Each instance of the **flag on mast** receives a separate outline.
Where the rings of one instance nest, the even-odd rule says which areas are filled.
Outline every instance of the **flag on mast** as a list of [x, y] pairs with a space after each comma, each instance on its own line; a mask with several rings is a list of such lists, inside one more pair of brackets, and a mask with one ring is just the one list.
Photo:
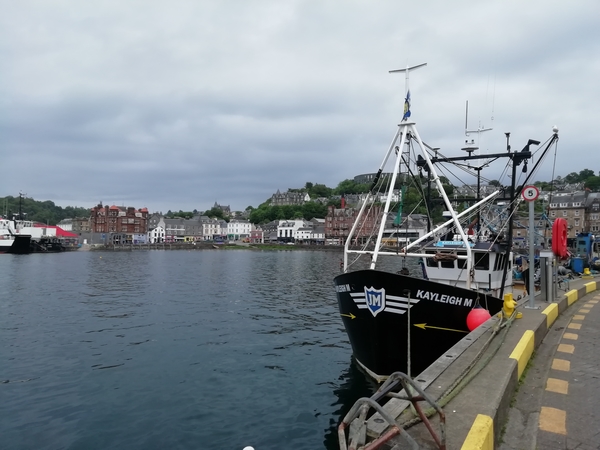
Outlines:
[[411, 114], [410, 109], [410, 90], [408, 90], [407, 93], [405, 100], [404, 107], [404, 112], [403, 119], [401, 120], [405, 120], [409, 118]]

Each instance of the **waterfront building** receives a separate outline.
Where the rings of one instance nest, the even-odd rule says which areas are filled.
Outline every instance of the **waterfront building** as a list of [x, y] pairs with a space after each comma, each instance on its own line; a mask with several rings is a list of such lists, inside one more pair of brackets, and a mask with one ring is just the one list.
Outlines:
[[215, 236], [220, 236], [220, 228], [219, 221], [214, 218], [210, 218], [207, 216], [201, 216], [200, 221], [202, 225], [202, 235], [204, 240], [213, 240]]
[[100, 233], [104, 234], [111, 233], [117, 233], [129, 235], [133, 241], [133, 234], [146, 234], [148, 230], [147, 218], [148, 220], [148, 211], [146, 207], [139, 210], [132, 207], [105, 206], [101, 203], [91, 209], [90, 224], [90, 228], [93, 233]]
[[249, 239], [250, 243], [264, 243], [264, 233], [262, 229], [263, 228], [257, 227], [250, 231], [250, 235]]
[[233, 241], [246, 239], [250, 237], [250, 233], [252, 228], [252, 224], [247, 220], [236, 219], [232, 219], [227, 225], [227, 230], [226, 232], [228, 240], [233, 240]]
[[[331, 245], [344, 245], [351, 229], [356, 219], [359, 210], [356, 208], [336, 208], [333, 206], [329, 206], [325, 224], [325, 243]], [[379, 218], [381, 215], [381, 206], [372, 208], [365, 216], [362, 223], [358, 224], [355, 235], [356, 244], [361, 244], [365, 242], [368, 237], [376, 234], [376, 227], [379, 223]]]
[[277, 228], [277, 241], [285, 243], [294, 242], [298, 235], [298, 230], [309, 228], [309, 231], [305, 238], [310, 239], [310, 232], [312, 228], [310, 223], [304, 219], [300, 218], [293, 220], [281, 220]]

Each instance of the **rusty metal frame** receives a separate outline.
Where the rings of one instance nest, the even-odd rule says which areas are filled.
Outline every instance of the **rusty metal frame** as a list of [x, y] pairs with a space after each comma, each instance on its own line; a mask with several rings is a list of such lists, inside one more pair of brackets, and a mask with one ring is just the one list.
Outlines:
[[[404, 373], [395, 371], [385, 382], [371, 398], [361, 397], [352, 407], [338, 427], [338, 435], [340, 450], [357, 450], [359, 445], [364, 444], [358, 435], [351, 438], [350, 445], [347, 445], [346, 436], [346, 429], [356, 419], [364, 423], [369, 408], [374, 408], [391, 428], [387, 432], [360, 448], [364, 450], [376, 450], [395, 436], [400, 435], [405, 439], [412, 449], [419, 449], [418, 444], [398, 422], [386, 412], [378, 402], [385, 397], [392, 397], [409, 401], [431, 435], [437, 446], [441, 450], [446, 450], [446, 433], [445, 414], [443, 410], [426, 392]], [[418, 402], [428, 402], [439, 415], [440, 436], [436, 433], [431, 423]], [[400, 384], [403, 388], [405, 395], [401, 395], [393, 390], [397, 390]], [[419, 395], [414, 395], [415, 391]]]

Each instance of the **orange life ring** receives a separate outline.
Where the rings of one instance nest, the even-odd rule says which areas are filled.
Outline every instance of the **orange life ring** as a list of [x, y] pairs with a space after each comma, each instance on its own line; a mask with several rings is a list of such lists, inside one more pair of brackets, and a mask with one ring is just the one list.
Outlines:
[[567, 235], [568, 231], [567, 222], [564, 218], [556, 218], [553, 224], [552, 231], [552, 250], [555, 255], [560, 258], [563, 259], [567, 258], [568, 254], [567, 241]]

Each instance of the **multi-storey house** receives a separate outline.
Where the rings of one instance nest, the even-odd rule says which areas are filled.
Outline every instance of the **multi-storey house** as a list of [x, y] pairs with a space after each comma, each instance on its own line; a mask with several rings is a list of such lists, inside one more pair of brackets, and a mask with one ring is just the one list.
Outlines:
[[232, 219], [227, 225], [227, 238], [230, 240], [243, 240], [249, 238], [251, 233], [252, 225], [248, 220]]
[[586, 220], [585, 231], [588, 231], [594, 234], [600, 233], [600, 193], [589, 193], [586, 202]]
[[271, 200], [271, 206], [297, 205], [302, 205], [310, 200], [310, 196], [306, 193], [296, 192], [289, 192], [281, 193], [278, 189], [276, 193], [272, 195]]
[[148, 228], [148, 211], [146, 207], [139, 210], [132, 207], [104, 206], [101, 203], [91, 209], [90, 224], [91, 232], [107, 234], [114, 233], [129, 237], [120, 238], [120, 242], [124, 239], [133, 241], [133, 235], [147, 234]]
[[567, 219], [568, 227], [568, 238], [575, 238], [576, 234], [582, 232], [586, 231], [585, 215], [586, 211], [586, 202], [588, 191], [578, 191], [580, 192], [560, 193], [554, 194], [549, 205], [549, 215], [550, 219], [561, 218]]
[[216, 202], [215, 203], [213, 206], [213, 209], [218, 209], [222, 211], [225, 216], [231, 216], [232, 213], [229, 205], [225, 206], [226, 205], [221, 205]]
[[251, 230], [249, 239], [251, 244], [252, 243], [264, 243], [264, 233], [261, 227], [256, 227]]
[[[333, 245], [344, 245], [351, 229], [356, 219], [359, 210], [355, 208], [337, 208], [329, 206], [325, 224], [325, 243]], [[380, 224], [381, 207], [379, 206], [371, 209], [368, 213], [364, 215], [362, 222], [357, 225], [356, 232], [354, 237], [355, 241], [351, 244], [363, 244], [369, 236], [376, 232], [376, 227]]]
[[294, 242], [297, 237], [298, 230], [310, 227], [310, 222], [303, 219], [297, 219], [293, 220], [281, 220], [277, 228], [277, 241], [286, 243], [289, 242]]
[[265, 243], [270, 243], [277, 242], [278, 234], [278, 227], [281, 220], [274, 220], [262, 226], [263, 232], [263, 238]]
[[202, 234], [204, 240], [221, 240], [222, 238], [221, 221], [215, 218], [211, 218], [207, 216], [201, 216], [200, 221], [202, 228]]

